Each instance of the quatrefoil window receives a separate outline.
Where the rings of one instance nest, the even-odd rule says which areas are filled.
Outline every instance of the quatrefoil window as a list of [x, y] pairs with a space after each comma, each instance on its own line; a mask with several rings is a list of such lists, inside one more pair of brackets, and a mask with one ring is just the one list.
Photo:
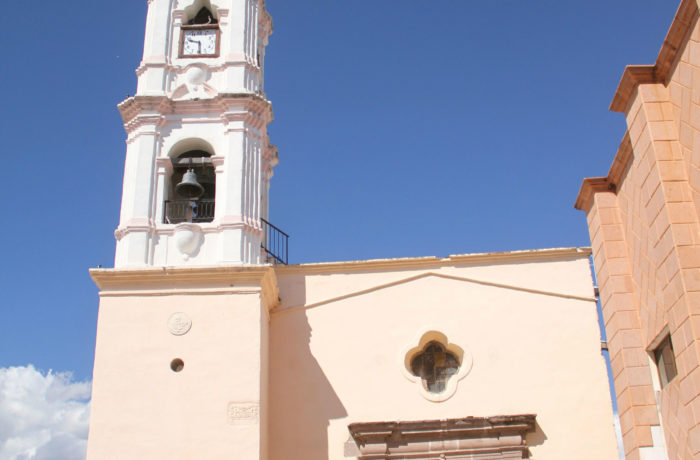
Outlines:
[[442, 393], [446, 388], [449, 379], [458, 372], [460, 365], [458, 358], [455, 354], [447, 350], [443, 345], [436, 341], [432, 341], [427, 343], [422, 352], [416, 355], [411, 361], [411, 371], [416, 377], [420, 377], [424, 388], [431, 393]]
[[468, 349], [450, 342], [446, 335], [436, 330], [429, 330], [416, 338], [404, 351], [402, 357], [404, 366], [402, 366], [403, 374], [407, 379], [415, 384], [421, 395], [426, 399], [433, 402], [443, 402], [454, 395], [461, 380], [470, 372], [473, 362], [472, 356]]

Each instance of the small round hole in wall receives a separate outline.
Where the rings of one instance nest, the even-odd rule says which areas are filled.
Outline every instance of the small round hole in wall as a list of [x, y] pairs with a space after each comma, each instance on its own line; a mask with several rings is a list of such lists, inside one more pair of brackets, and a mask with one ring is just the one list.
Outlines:
[[178, 372], [182, 371], [184, 367], [184, 363], [182, 359], [177, 358], [173, 360], [172, 359], [170, 366], [172, 371], [177, 372]]

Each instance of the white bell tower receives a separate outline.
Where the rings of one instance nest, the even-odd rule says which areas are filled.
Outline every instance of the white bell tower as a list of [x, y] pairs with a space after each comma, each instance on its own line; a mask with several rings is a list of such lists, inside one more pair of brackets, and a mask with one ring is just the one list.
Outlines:
[[87, 459], [210, 459], [267, 460], [267, 448], [269, 311], [280, 301], [274, 269], [268, 262], [267, 224], [269, 182], [278, 159], [276, 149], [268, 141], [267, 126], [273, 115], [262, 85], [264, 52], [273, 25], [263, 0], [149, 0], [143, 61], [138, 69], [138, 92], [118, 106], [128, 135], [120, 222], [115, 234], [117, 238], [115, 268], [90, 270], [100, 292]]
[[272, 22], [263, 0], [149, 0], [143, 59], [137, 71], [138, 85], [137, 93], [120, 104], [119, 109], [128, 135], [120, 222], [115, 234], [117, 241], [115, 267], [234, 265], [262, 264], [263, 221], [267, 219], [269, 183], [278, 160], [276, 148], [269, 143], [267, 126], [272, 120], [272, 110], [263, 90], [263, 71], [265, 48], [272, 30]]

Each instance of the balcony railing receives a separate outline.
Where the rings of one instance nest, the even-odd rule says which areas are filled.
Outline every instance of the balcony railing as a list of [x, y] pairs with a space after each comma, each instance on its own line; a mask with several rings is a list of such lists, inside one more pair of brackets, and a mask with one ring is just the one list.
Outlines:
[[268, 259], [275, 263], [288, 264], [288, 243], [289, 235], [288, 235], [280, 229], [276, 227], [266, 220], [261, 218], [263, 233], [263, 240], [261, 244], [262, 249], [266, 252]]
[[186, 222], [200, 223], [213, 221], [215, 209], [215, 200], [165, 200], [164, 223], [175, 224]]

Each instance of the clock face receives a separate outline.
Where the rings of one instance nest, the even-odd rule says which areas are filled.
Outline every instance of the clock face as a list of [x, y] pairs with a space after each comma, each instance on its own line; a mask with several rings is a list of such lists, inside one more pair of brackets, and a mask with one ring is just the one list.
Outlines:
[[218, 29], [209, 28], [207, 29], [184, 29], [183, 31], [181, 56], [185, 57], [190, 56], [217, 56]]

